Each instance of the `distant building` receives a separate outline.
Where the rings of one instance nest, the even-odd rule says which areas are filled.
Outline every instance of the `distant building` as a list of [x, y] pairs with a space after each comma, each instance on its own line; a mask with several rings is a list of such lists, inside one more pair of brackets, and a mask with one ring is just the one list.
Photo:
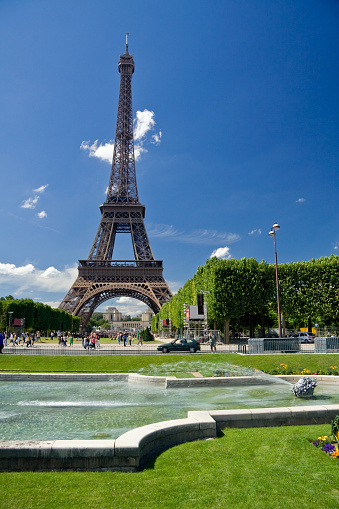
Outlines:
[[118, 311], [118, 309], [114, 307], [107, 307], [103, 315], [104, 320], [108, 322], [110, 326], [111, 330], [142, 330], [146, 328], [151, 326], [153, 313], [151, 309], [149, 308], [142, 313], [141, 317], [141, 321], [137, 321], [133, 320], [129, 321], [124, 321], [122, 313]]

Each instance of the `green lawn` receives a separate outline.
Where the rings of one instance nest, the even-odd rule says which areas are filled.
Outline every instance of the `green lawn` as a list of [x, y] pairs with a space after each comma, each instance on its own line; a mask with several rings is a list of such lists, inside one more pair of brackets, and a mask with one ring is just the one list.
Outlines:
[[312, 373], [318, 370], [325, 370], [332, 365], [339, 366], [339, 354], [292, 354], [270, 355], [243, 355], [234, 354], [178, 355], [164, 354], [162, 355], [119, 355], [97, 356], [58, 356], [0, 355], [0, 371], [39, 372], [86, 372], [90, 373], [101, 372], [143, 372], [147, 374], [170, 375], [187, 373], [204, 370], [204, 366], [208, 366], [205, 376], [210, 375], [212, 367], [221, 368], [225, 365], [235, 365], [244, 367], [253, 368], [267, 372], [274, 370], [281, 362], [296, 370], [309, 369]]
[[134, 509], [172, 508], [179, 509], [205, 508], [260, 509], [327, 509], [339, 507], [339, 459], [333, 459], [309, 443], [319, 436], [330, 432], [330, 425], [313, 426], [245, 429], [226, 429], [223, 436], [218, 439], [188, 443], [173, 448], [163, 453], [141, 473], [91, 473], [68, 472], [56, 473], [1, 473], [0, 508], [11, 509], [49, 508]]

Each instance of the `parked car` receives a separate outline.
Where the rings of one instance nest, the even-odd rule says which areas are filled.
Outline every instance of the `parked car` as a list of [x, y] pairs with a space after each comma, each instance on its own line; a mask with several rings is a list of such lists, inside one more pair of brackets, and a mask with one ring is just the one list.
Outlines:
[[177, 339], [167, 344], [159, 345], [156, 349], [163, 352], [163, 353], [167, 353], [173, 351], [188, 351], [192, 353], [194, 353], [198, 350], [200, 350], [200, 345], [196, 340], [183, 338], [184, 339]]
[[315, 336], [313, 333], [305, 332], [298, 332], [290, 334], [290, 338], [300, 338], [302, 344], [303, 343], [314, 343], [314, 340]]

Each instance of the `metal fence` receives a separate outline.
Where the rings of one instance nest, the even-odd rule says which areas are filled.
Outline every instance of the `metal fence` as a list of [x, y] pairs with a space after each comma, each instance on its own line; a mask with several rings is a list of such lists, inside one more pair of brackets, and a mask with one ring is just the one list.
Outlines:
[[[296, 338], [251, 338], [246, 342], [227, 344], [217, 342], [217, 353], [261, 354], [294, 353], [339, 353], [339, 337], [324, 337], [322, 338], [315, 338], [315, 343], [301, 343], [300, 339]], [[35, 343], [33, 347], [28, 347], [22, 344], [17, 346], [9, 345], [5, 346], [2, 353], [9, 355], [36, 355], [87, 356], [110, 355], [153, 355], [157, 354], [166, 355], [162, 351], [157, 349], [162, 343], [151, 343], [140, 345], [134, 344], [125, 346], [116, 344], [103, 344], [98, 348], [83, 348], [78, 342], [71, 346], [44, 344]], [[211, 353], [211, 349], [209, 343], [203, 343], [199, 345], [201, 349], [193, 355], [198, 355]], [[170, 353], [181, 354], [186, 353], [192, 355], [190, 352], [175, 352], [171, 351]]]
[[339, 337], [316, 337], [313, 343], [302, 343], [300, 338], [251, 338], [249, 339], [246, 353], [250, 354], [291, 353], [339, 353]]
[[[36, 344], [32, 347], [26, 347], [26, 345], [14, 346], [12, 345], [4, 347], [2, 353], [9, 355], [41, 355], [74, 356], [87, 356], [110, 355], [156, 355], [154, 354], [166, 355], [161, 350], [157, 350], [158, 344], [128, 345], [125, 347], [122, 345], [102, 345], [98, 348], [84, 348], [80, 345], [66, 346], [60, 345], [46, 345]], [[226, 353], [237, 352], [238, 346], [233, 344], [229, 345], [217, 344], [217, 353]], [[201, 344], [201, 350], [193, 354], [196, 355], [211, 353], [211, 349], [209, 344]], [[170, 354], [185, 354], [194, 355], [189, 352], [180, 351], [176, 352], [171, 351]]]

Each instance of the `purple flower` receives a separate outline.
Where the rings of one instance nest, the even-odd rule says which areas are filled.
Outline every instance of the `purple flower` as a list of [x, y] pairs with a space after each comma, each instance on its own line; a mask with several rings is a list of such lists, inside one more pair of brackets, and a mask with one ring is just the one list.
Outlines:
[[317, 447], [319, 446], [320, 440], [315, 440], [317, 441], [313, 441], [312, 444]]
[[322, 450], [329, 454], [330, 454], [335, 451], [335, 447], [331, 444], [325, 444], [322, 448]]

